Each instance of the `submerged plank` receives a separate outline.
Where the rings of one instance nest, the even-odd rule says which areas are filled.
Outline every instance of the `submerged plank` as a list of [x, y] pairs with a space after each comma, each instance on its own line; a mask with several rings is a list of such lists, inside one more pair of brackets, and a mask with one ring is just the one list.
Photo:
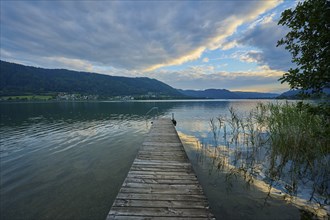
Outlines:
[[215, 219], [208, 207], [207, 200], [194, 172], [185, 152], [182, 144], [170, 119], [161, 119], [154, 122], [140, 149], [126, 178], [115, 200], [107, 217], [108, 220], [113, 219], [205, 219]]

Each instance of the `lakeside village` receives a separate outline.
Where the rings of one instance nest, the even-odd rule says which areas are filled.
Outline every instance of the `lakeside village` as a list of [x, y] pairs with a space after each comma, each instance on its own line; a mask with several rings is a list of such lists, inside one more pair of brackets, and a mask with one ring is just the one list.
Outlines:
[[102, 97], [98, 95], [85, 95], [74, 93], [75, 94], [66, 93], [62, 92], [64, 93], [53, 94], [39, 95], [20, 95], [4, 96], [0, 97], [0, 101], [94, 101], [99, 100], [120, 101], [140, 100], [155, 99], [160, 99], [169, 98], [169, 96], [160, 95], [152, 92], [148, 92], [147, 94], [143, 95], [136, 95], [120, 96], [106, 97]]

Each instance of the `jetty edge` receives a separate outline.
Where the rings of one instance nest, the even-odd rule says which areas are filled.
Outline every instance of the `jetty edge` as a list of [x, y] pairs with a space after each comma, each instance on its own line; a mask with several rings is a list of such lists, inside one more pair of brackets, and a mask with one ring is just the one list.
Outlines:
[[190, 163], [176, 130], [171, 119], [166, 119], [162, 118], [154, 121], [151, 128], [144, 141], [112, 206], [105, 220], [124, 219], [178, 219], [182, 220], [189, 219], [197, 220], [201, 219], [215, 219], [209, 207], [207, 199]]

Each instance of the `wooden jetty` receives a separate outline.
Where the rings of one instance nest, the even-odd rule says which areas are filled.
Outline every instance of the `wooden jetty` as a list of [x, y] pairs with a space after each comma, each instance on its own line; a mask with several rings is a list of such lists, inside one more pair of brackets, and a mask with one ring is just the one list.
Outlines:
[[207, 200], [193, 170], [184, 150], [183, 146], [174, 126], [170, 119], [155, 120], [139, 152], [115, 200], [107, 217], [107, 220], [118, 219], [135, 219], [178, 219], [182, 220], [187, 219], [215, 219], [208, 206]]

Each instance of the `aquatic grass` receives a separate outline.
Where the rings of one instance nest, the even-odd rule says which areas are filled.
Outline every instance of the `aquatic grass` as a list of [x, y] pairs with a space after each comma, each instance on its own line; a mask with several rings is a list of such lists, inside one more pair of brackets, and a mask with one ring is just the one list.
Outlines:
[[[303, 108], [303, 104], [291, 104], [287, 103], [283, 105], [268, 104], [269, 114], [267, 118], [271, 144], [272, 148], [270, 158], [269, 177], [275, 180], [284, 179], [288, 182], [286, 188], [289, 193], [295, 195], [298, 189], [298, 184], [304, 183], [305, 186], [308, 182], [312, 184], [312, 191], [309, 201], [315, 201], [321, 204], [328, 204], [329, 196], [329, 183], [330, 179], [329, 175], [330, 171], [329, 155], [330, 151], [329, 145], [330, 141], [328, 120], [321, 115], [311, 113], [308, 107]], [[321, 197], [314, 197], [316, 191]]]
[[284, 153], [290, 157], [301, 161], [314, 159], [329, 152], [329, 128], [326, 132], [326, 126], [324, 119], [318, 115], [311, 114], [308, 110], [286, 103], [285, 105], [279, 105], [269, 104], [268, 108], [270, 112], [267, 118], [268, 122], [268, 127], [272, 143], [273, 150], [280, 153]]
[[229, 109], [230, 117], [219, 116], [215, 119], [210, 119], [210, 127], [213, 134], [214, 148], [214, 152], [212, 155], [212, 164], [219, 170], [226, 170], [227, 174], [227, 180], [233, 180], [239, 175], [243, 176], [248, 186], [253, 182], [255, 178], [264, 179], [269, 185], [269, 195], [273, 187], [280, 189], [287, 195], [293, 199], [299, 194], [306, 199], [306, 187], [309, 194], [309, 201], [320, 205], [321, 206], [329, 205], [330, 159], [330, 147], [329, 116], [326, 114], [320, 114], [310, 105], [299, 103], [287, 103], [283, 104], [259, 104], [250, 112], [245, 116], [239, 115], [233, 107]]

